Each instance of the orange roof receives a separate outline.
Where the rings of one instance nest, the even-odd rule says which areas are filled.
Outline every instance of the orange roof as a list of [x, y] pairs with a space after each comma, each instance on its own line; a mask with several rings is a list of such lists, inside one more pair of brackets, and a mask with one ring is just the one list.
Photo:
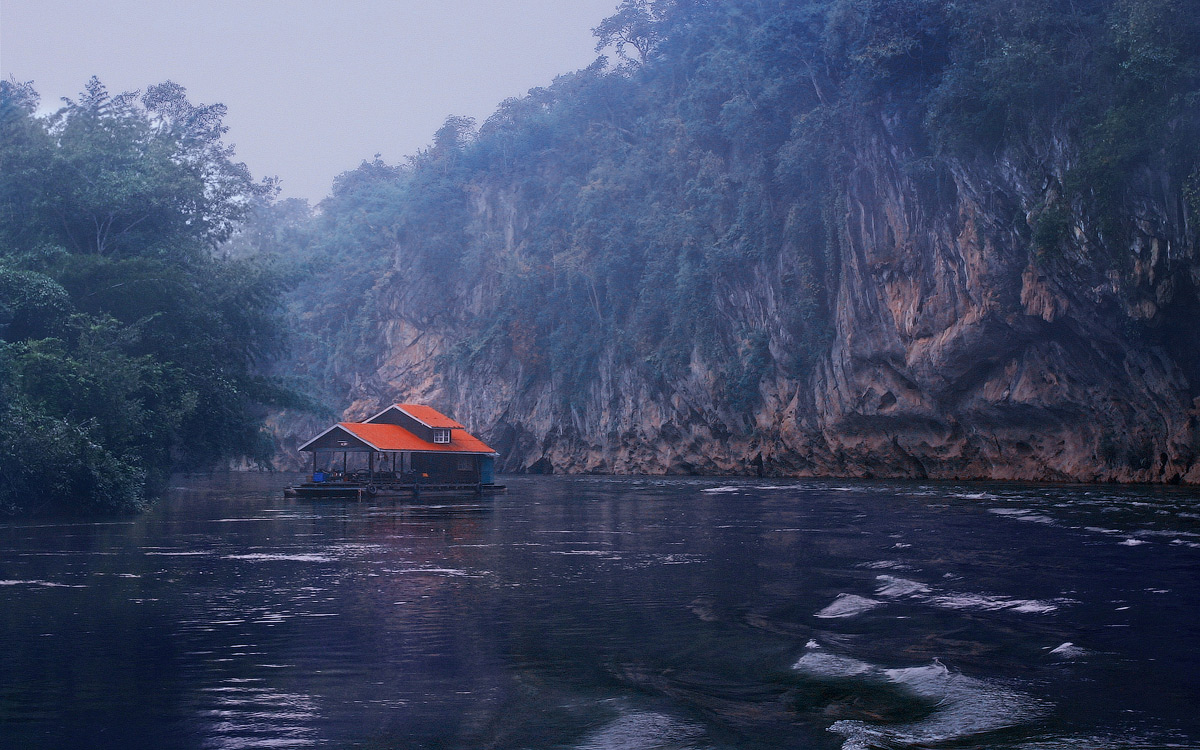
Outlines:
[[394, 406], [414, 418], [430, 427], [438, 427], [458, 429], [465, 429], [463, 425], [446, 416], [429, 406], [413, 404], [395, 404]]
[[[400, 426], [390, 424], [342, 422], [338, 425], [380, 451], [420, 451], [441, 452], [494, 453], [496, 452], [480, 440], [466, 432], [462, 426], [430, 409], [434, 414], [451, 423], [430, 425], [440, 427], [452, 427], [450, 444], [437, 444], [423, 440]], [[420, 418], [416, 413], [411, 415]]]

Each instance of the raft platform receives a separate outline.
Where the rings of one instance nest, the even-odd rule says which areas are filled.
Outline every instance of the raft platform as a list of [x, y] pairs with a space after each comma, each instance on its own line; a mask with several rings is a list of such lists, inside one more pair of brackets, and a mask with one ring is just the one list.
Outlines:
[[407, 497], [415, 500], [427, 495], [441, 496], [450, 495], [473, 495], [477, 497], [506, 493], [506, 485], [475, 483], [451, 483], [423, 482], [409, 483], [387, 482], [324, 481], [320, 482], [307, 482], [286, 488], [284, 492], [285, 497], [297, 497], [344, 500], [363, 500], [377, 498], [396, 498]]

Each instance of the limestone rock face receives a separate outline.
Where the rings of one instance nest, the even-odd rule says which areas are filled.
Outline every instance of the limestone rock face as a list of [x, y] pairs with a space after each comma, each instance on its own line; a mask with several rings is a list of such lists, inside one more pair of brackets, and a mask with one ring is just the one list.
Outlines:
[[[933, 181], [904, 167], [913, 160], [879, 128], [879, 138], [858, 148], [838, 202], [829, 295], [832, 342], [803, 375], [777, 364], [759, 383], [759, 400], [751, 410], [735, 414], [721, 393], [720, 366], [694, 351], [687, 374], [668, 383], [652, 377], [611, 345], [603, 351], [597, 376], [578, 392], [524, 358], [519, 343], [467, 371], [447, 364], [445, 354], [469, 334], [467, 319], [489, 308], [489, 280], [445, 290], [446, 308], [433, 317], [412, 287], [444, 282], [408, 274], [387, 295], [385, 350], [377, 371], [356, 374], [347, 419], [362, 418], [395, 401], [426, 402], [457, 418], [502, 453], [499, 468], [507, 472], [702, 474], [753, 474], [757, 455], [768, 475], [1200, 483], [1200, 351], [1199, 265], [1179, 208], [1152, 197], [1129, 209], [1138, 222], [1124, 271], [1110, 272], [1094, 258], [1115, 249], [1078, 209], [1071, 212], [1071, 237], [1056, 253], [1039, 253], [1030, 240], [1038, 211], [1055, 199], [1067, 162], [1057, 149], [979, 164], [952, 163]], [[720, 329], [765, 331], [777, 363], [798, 346], [781, 322], [782, 277], [805, 249], [785, 245], [717, 288]], [[521, 255], [522, 219], [503, 187], [484, 188], [476, 195], [477, 228], [503, 239], [504, 255]]]

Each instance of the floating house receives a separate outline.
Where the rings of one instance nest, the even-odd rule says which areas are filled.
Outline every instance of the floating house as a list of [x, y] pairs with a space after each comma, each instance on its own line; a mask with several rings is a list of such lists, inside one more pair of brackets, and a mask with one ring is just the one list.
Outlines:
[[342, 497], [410, 494], [417, 497], [423, 492], [503, 492], [503, 487], [495, 484], [494, 464], [497, 453], [454, 420], [427, 406], [412, 404], [393, 404], [364, 422], [339, 422], [299, 447], [299, 451], [312, 453], [312, 480], [289, 489], [296, 495]]

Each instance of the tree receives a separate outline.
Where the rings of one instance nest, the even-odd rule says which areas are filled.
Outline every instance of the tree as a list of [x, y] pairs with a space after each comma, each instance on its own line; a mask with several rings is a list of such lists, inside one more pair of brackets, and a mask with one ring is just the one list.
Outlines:
[[183, 88], [170, 82], [150, 87], [141, 99], [135, 91], [112, 96], [94, 76], [77, 101], [69, 100], [49, 121], [49, 133], [55, 145], [46, 168], [51, 212], [56, 225], [56, 241], [73, 252], [118, 257], [142, 252], [180, 256], [213, 248], [230, 235], [235, 225], [244, 217], [253, 198], [270, 191], [270, 184], [255, 185], [245, 165], [232, 160], [232, 148], [222, 145], [224, 105], [194, 106], [187, 102]]
[[[644, 64], [654, 52], [661, 39], [658, 23], [661, 17], [660, 6], [666, 4], [665, 0], [622, 0], [615, 14], [603, 20], [592, 32], [597, 38], [596, 51], [601, 52], [610, 47], [614, 49], [619, 59], [630, 66]], [[637, 54], [636, 60], [628, 54], [627, 48], [632, 48]]]
[[172, 469], [214, 466], [235, 457], [267, 461], [272, 447], [261, 428], [266, 405], [290, 400], [290, 393], [266, 374], [271, 360], [282, 351], [281, 278], [266, 261], [217, 257], [214, 251], [252, 208], [271, 201], [273, 183], [256, 184], [222, 141], [224, 105], [192, 105], [180, 86], [170, 82], [114, 97], [93, 77], [80, 97], [49, 117], [38, 116], [32, 86], [0, 82], [0, 323], [1, 447], [16, 462], [6, 472], [16, 479], [0, 493], [0, 510], [66, 509], [115, 511], [141, 508], [163, 485]]

